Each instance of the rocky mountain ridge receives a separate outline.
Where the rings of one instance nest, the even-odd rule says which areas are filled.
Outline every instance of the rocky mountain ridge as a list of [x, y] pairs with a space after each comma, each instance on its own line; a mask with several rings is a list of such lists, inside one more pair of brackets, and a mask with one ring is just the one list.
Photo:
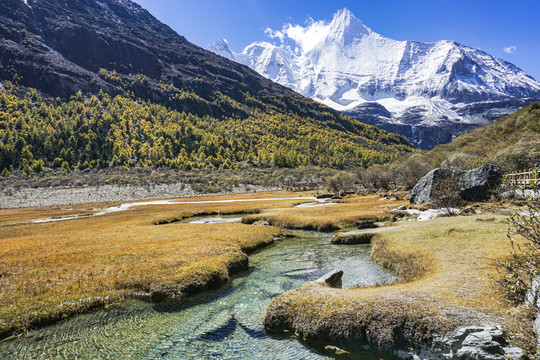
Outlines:
[[482, 51], [451, 41], [444, 40], [431, 43], [415, 41], [397, 41], [378, 34], [366, 26], [346, 8], [336, 14], [330, 23], [317, 22], [302, 29], [307, 32], [316, 27], [317, 33], [308, 39], [288, 38], [286, 28], [274, 35], [283, 41], [278, 45], [267, 42], [257, 42], [248, 46], [240, 53], [233, 53], [223, 40], [209, 47], [211, 51], [250, 67], [266, 77], [366, 123], [405, 135], [421, 148], [430, 148], [441, 142], [449, 142], [457, 135], [494, 120], [503, 115], [510, 113], [540, 97], [540, 84], [513, 64], [494, 57]]

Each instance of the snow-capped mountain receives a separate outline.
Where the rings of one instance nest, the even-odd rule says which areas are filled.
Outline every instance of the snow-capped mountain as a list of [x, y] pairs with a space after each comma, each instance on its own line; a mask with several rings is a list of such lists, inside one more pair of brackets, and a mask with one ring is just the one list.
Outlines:
[[479, 50], [446, 40], [429, 43], [414, 41], [399, 41], [388, 38], [374, 32], [348, 10], [344, 9], [336, 14], [330, 23], [319, 21], [305, 27], [288, 25], [279, 31], [267, 30], [270, 36], [281, 40], [279, 46], [268, 42], [257, 42], [248, 46], [240, 53], [233, 53], [223, 39], [209, 48], [213, 52], [246, 65], [268, 78], [338, 110], [348, 113], [360, 120], [407, 136], [422, 148], [429, 148], [440, 142], [450, 142], [454, 136], [495, 119], [504, 114], [512, 112], [532, 99], [540, 97], [540, 84], [517, 67], [510, 63]]

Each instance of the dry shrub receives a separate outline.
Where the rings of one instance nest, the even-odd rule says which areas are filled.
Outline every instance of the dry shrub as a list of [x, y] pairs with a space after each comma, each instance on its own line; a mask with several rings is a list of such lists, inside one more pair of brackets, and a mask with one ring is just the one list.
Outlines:
[[382, 165], [376, 165], [364, 170], [360, 170], [358, 174], [361, 182], [364, 187], [373, 190], [385, 190], [402, 189], [409, 190], [428, 172], [434, 167], [424, 159], [421, 154], [413, 153], [415, 154], [405, 155], [390, 164]]
[[[509, 224], [509, 231], [508, 236], [512, 246], [512, 254], [509, 260], [496, 262], [505, 276], [496, 281], [501, 285], [507, 299], [517, 305], [520, 310], [512, 321], [511, 335], [515, 344], [523, 348], [528, 356], [532, 359], [538, 352], [538, 344], [536, 336], [532, 330], [535, 315], [540, 312], [540, 197], [528, 197], [524, 202], [524, 207], [512, 214], [508, 220]], [[536, 172], [528, 189], [540, 195], [540, 178]]]
[[435, 207], [442, 208], [457, 208], [463, 206], [464, 202], [460, 195], [460, 189], [459, 182], [451, 176], [447, 176], [439, 181], [433, 186], [431, 198], [431, 202]]
[[517, 346], [524, 350], [526, 358], [531, 359], [536, 359], [537, 347], [536, 336], [534, 332], [534, 325], [536, 313], [532, 308], [526, 305], [521, 305], [509, 311], [508, 322], [508, 331], [512, 345]]
[[515, 172], [531, 168], [540, 158], [540, 140], [538, 135], [531, 135], [520, 139], [517, 143], [502, 150], [495, 156], [495, 163], [499, 164], [504, 169], [509, 172]]
[[[506, 276], [501, 281], [506, 294], [507, 298], [517, 304], [522, 304], [525, 300], [526, 294], [532, 291], [537, 299], [539, 297], [540, 289], [534, 285], [540, 278], [540, 197], [529, 197], [523, 203], [524, 207], [513, 213], [508, 220], [509, 222], [509, 231], [508, 236], [512, 246], [512, 256], [510, 260], [506, 261], [499, 261], [498, 264]], [[535, 174], [529, 189], [538, 194], [540, 193], [540, 178]], [[532, 305], [538, 307], [536, 301]], [[516, 237], [522, 241], [517, 242]]]
[[345, 172], [340, 172], [328, 179], [326, 187], [328, 191], [336, 193], [342, 191], [346, 191], [348, 192], [356, 190], [357, 181], [356, 177], [353, 173]]

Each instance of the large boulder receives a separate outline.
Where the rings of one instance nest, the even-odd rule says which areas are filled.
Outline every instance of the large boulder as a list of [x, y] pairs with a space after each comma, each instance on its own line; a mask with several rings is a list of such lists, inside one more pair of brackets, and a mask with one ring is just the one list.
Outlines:
[[460, 177], [465, 171], [442, 168], [436, 168], [420, 179], [411, 192], [410, 201], [413, 204], [420, 204], [431, 201], [436, 196], [436, 192], [440, 190], [442, 183], [448, 179], [454, 179]]
[[450, 187], [454, 187], [458, 194], [463, 200], [472, 201], [480, 201], [488, 199], [492, 191], [500, 182], [502, 175], [500, 167], [493, 165], [489, 165], [466, 172], [461, 170], [442, 168], [434, 169], [427, 174], [416, 184], [411, 193], [410, 200], [412, 204], [420, 204], [431, 201], [436, 198], [440, 198], [443, 192], [451, 191]]
[[460, 195], [464, 200], [471, 201], [480, 201], [487, 200], [496, 186], [499, 185], [502, 177], [501, 168], [495, 165], [488, 165], [488, 166], [475, 169], [462, 174], [459, 180], [461, 190]]

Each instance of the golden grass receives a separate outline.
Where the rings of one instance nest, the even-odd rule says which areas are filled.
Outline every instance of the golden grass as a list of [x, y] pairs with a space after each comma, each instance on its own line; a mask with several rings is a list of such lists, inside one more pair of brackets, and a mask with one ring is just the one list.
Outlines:
[[[410, 223], [396, 231], [383, 234], [392, 249], [403, 254], [414, 254], [428, 263], [424, 275], [414, 281], [394, 285], [390, 288], [405, 292], [410, 296], [420, 297], [427, 296], [434, 298], [446, 305], [463, 306], [500, 315], [509, 306], [500, 296], [499, 290], [490, 277], [497, 275], [494, 259], [500, 259], [510, 255], [510, 244], [506, 236], [507, 228], [505, 217], [484, 214], [475, 216], [445, 217], [426, 222]], [[494, 218], [494, 221], [476, 221], [484, 218]]]
[[[274, 227], [237, 224], [201, 224], [178, 223], [166, 225], [153, 225], [161, 219], [184, 218], [196, 214], [215, 213], [240, 213], [275, 207], [289, 207], [304, 201], [285, 199], [299, 194], [281, 193], [247, 194], [219, 197], [183, 199], [187, 201], [201, 201], [257, 198], [261, 201], [248, 202], [197, 204], [183, 204], [135, 207], [127, 211], [66, 221], [38, 224], [24, 223], [32, 220], [76, 214], [111, 205], [107, 204], [76, 206], [69, 210], [52, 208], [0, 210], [0, 337], [23, 331], [35, 325], [47, 323], [131, 296], [144, 294], [158, 300], [164, 297], [181, 295], [219, 286], [228, 280], [230, 273], [247, 267], [246, 253], [273, 242], [275, 237], [283, 234], [283, 230]], [[264, 198], [285, 198], [277, 201], [265, 201]]]
[[[314, 283], [309, 283], [276, 299], [269, 308], [265, 321], [266, 328], [273, 331], [291, 330], [308, 339], [336, 339], [346, 341], [367, 341], [390, 348], [418, 348], [432, 340], [435, 334], [443, 334], [461, 325], [476, 325], [488, 323], [505, 323], [507, 311], [510, 307], [489, 275], [497, 276], [494, 260], [509, 256], [510, 248], [506, 235], [506, 225], [504, 216], [489, 214], [484, 215], [438, 218], [432, 221], [404, 223], [395, 230], [378, 234], [373, 250], [372, 257], [375, 261], [401, 274], [403, 280], [391, 285], [349, 289], [333, 289]], [[475, 221], [493, 217], [495, 221]]]
[[367, 219], [387, 219], [392, 217], [390, 210], [407, 203], [404, 201], [380, 201], [379, 197], [375, 195], [367, 196], [355, 196], [341, 200], [339, 204], [327, 206], [281, 209], [270, 209], [258, 214], [246, 216], [242, 221], [249, 224], [260, 220], [269, 222], [272, 225], [285, 228], [311, 230], [324, 231], [329, 231], [336, 230], [356, 225], [360, 220]]
[[[244, 217], [246, 223], [262, 220], [286, 228], [329, 230], [350, 227], [363, 219], [392, 218], [390, 210], [405, 203], [401, 201], [380, 201], [377, 196], [348, 197], [336, 205], [310, 208], [292, 208], [295, 204], [314, 201], [285, 199], [300, 195], [295, 193], [275, 192], [189, 199], [195, 201], [257, 198], [261, 201], [228, 203], [157, 205], [136, 207], [124, 212], [63, 222], [40, 224], [20, 224], [33, 219], [92, 211], [112, 204], [78, 205], [69, 210], [55, 208], [0, 210], [0, 337], [26, 329], [34, 325], [50, 322], [140, 293], [153, 296], [156, 301], [168, 296], [184, 295], [219, 286], [228, 280], [231, 272], [244, 268], [247, 262], [245, 253], [270, 243], [284, 231], [274, 227], [239, 224], [206, 224], [170, 223], [196, 214], [262, 212]], [[426, 222], [401, 222], [397, 229], [377, 234], [374, 241], [373, 260], [395, 271], [403, 280], [392, 285], [344, 290], [333, 289], [310, 283], [275, 300], [270, 307], [264, 325], [271, 330], [292, 330], [307, 338], [325, 338], [368, 341], [392, 348], [404, 341], [406, 346], [416, 347], [430, 340], [434, 334], [453, 330], [458, 325], [503, 320], [509, 307], [488, 275], [496, 275], [493, 259], [509, 255], [505, 216], [495, 213], [481, 215], [441, 218]], [[278, 201], [268, 201], [264, 198], [284, 198]], [[476, 221], [491, 218], [495, 221]]]

